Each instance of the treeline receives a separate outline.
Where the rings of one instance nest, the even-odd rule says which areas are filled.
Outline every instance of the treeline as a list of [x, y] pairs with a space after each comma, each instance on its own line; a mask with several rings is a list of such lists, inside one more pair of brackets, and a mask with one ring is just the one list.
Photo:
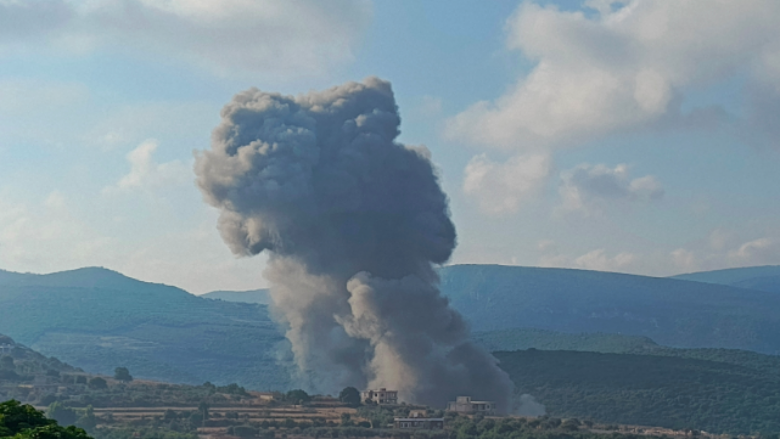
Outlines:
[[[494, 353], [517, 386], [525, 393], [529, 393], [546, 406], [548, 413], [555, 416], [591, 419], [602, 422], [666, 427], [676, 429], [693, 429], [716, 433], [748, 434], [780, 432], [780, 374], [767, 366], [772, 361], [755, 363], [742, 361], [753, 356], [749, 352], [731, 362], [653, 355], [618, 354], [566, 351], [530, 350]], [[729, 351], [721, 350], [700, 350], [705, 358], [722, 358]]]

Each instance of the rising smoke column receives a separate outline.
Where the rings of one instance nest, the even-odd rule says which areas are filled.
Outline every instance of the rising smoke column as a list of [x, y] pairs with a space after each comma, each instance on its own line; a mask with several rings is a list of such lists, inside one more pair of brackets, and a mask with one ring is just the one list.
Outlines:
[[403, 400], [442, 406], [459, 393], [494, 400], [505, 409], [513, 387], [507, 376], [497, 366], [494, 358], [468, 341], [468, 326], [440, 293], [434, 265], [446, 262], [455, 247], [456, 233], [449, 216], [448, 203], [425, 149], [408, 147], [394, 141], [399, 133], [400, 121], [390, 83], [371, 77], [362, 83], [349, 83], [321, 92], [293, 97], [251, 89], [237, 95], [222, 109], [222, 123], [214, 130], [211, 149], [197, 154], [195, 170], [205, 201], [221, 210], [218, 228], [225, 242], [237, 255], [254, 255], [267, 250], [270, 257], [266, 277], [270, 280], [275, 312], [285, 324], [299, 370], [312, 389], [332, 393], [345, 386], [397, 388]]

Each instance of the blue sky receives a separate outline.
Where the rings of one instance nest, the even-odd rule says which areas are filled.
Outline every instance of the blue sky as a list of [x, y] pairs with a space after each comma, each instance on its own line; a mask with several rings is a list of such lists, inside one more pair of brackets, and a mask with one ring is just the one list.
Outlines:
[[772, 0], [667, 2], [663, 0], [516, 1], [361, 1], [203, 0], [0, 0], [0, 269], [41, 273], [97, 264], [141, 279], [176, 285], [193, 292], [263, 287], [264, 256], [236, 259], [216, 233], [217, 212], [205, 204], [193, 182], [193, 151], [207, 149], [222, 106], [236, 93], [252, 86], [293, 95], [375, 75], [392, 82], [403, 120], [401, 142], [428, 147], [440, 172], [460, 238], [452, 263], [491, 263], [581, 268], [658, 275], [737, 266], [780, 264], [780, 184], [777, 119], [780, 107], [780, 4]]

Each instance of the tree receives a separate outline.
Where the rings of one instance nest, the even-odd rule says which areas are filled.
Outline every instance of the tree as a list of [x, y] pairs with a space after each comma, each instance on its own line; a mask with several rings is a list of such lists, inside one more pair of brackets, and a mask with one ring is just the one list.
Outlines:
[[50, 438], [65, 439], [91, 439], [84, 430], [73, 426], [65, 427], [59, 426], [56, 421], [45, 417], [44, 413], [27, 404], [23, 405], [17, 401], [12, 400], [0, 403], [0, 437], [14, 437], [14, 439], [46, 439]]
[[94, 377], [89, 380], [88, 384], [90, 388], [97, 389], [107, 389], [108, 387], [106, 380], [100, 377]]
[[344, 403], [350, 406], [355, 407], [360, 405], [361, 399], [360, 392], [354, 387], [346, 387], [340, 392], [339, 396], [339, 400]]
[[304, 404], [310, 401], [311, 397], [307, 393], [301, 389], [294, 389], [287, 392], [285, 399], [289, 402], [293, 404]]
[[127, 367], [117, 367], [115, 370], [114, 378], [119, 381], [125, 382], [129, 382], [133, 380], [133, 378], [130, 373]]
[[202, 417], [202, 419], [205, 425], [205, 421], [209, 419], [209, 408], [210, 408], [209, 404], [205, 401], [201, 401], [198, 407], [198, 411], [199, 411]]

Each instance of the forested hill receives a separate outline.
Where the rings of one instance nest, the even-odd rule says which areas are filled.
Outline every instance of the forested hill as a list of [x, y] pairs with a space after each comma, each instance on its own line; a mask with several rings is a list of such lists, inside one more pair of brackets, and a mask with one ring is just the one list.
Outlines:
[[456, 265], [440, 268], [442, 291], [450, 298], [452, 305], [467, 317], [475, 331], [486, 331], [525, 327], [572, 333], [589, 332], [616, 333], [648, 337], [663, 345], [678, 347], [711, 347], [743, 349], [772, 354], [780, 353], [780, 294], [682, 280], [580, 270], [489, 265]]
[[780, 370], [777, 366], [778, 358], [763, 359], [776, 364], [774, 368], [744, 360], [740, 365], [700, 359], [629, 354], [611, 354], [565, 351], [532, 350], [494, 353], [521, 391], [532, 395], [545, 406], [550, 416], [583, 418], [606, 422], [665, 427], [679, 429], [700, 429], [712, 433], [752, 434], [761, 433], [775, 433], [780, 430], [777, 414], [780, 410]]
[[203, 299], [171, 286], [142, 282], [105, 269], [89, 268], [47, 275], [36, 275], [0, 272], [0, 331], [37, 350], [95, 373], [110, 374], [118, 366], [129, 367], [137, 376], [175, 382], [198, 384], [209, 381], [219, 384], [238, 383], [256, 389], [283, 388], [288, 386], [287, 374], [277, 363], [283, 338], [264, 306]]

